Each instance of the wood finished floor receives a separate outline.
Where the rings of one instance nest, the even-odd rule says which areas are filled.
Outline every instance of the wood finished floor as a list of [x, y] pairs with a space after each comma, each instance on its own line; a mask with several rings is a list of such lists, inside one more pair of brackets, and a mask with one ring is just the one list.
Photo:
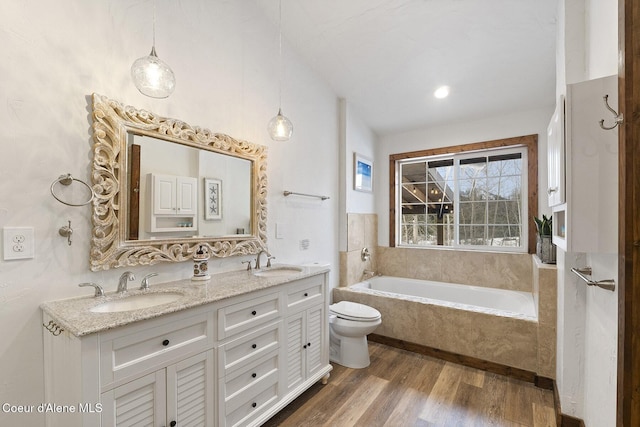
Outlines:
[[281, 426], [333, 426], [340, 427], [363, 426], [370, 427], [383, 426], [398, 427], [503, 426], [556, 427], [553, 392], [536, 387], [532, 384], [375, 343], [369, 342], [371, 365], [364, 369], [350, 369], [335, 364], [327, 385], [316, 384], [265, 424], [266, 427]]

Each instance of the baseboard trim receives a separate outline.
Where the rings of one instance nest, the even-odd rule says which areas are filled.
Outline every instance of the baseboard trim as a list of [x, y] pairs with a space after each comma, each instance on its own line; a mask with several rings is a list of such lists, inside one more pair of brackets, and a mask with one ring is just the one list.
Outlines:
[[560, 423], [559, 426], [564, 427], [585, 427], [585, 424], [583, 420], [578, 418], [563, 414], [562, 413], [561, 424]]

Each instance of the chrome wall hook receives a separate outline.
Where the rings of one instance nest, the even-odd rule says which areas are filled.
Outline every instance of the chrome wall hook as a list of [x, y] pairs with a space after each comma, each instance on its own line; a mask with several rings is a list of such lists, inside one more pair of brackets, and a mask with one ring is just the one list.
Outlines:
[[615, 117], [614, 118], [614, 122], [613, 126], [610, 127], [604, 126], [604, 119], [600, 120], [599, 124], [602, 129], [607, 130], [611, 130], [615, 128], [617, 126], [623, 123], [624, 121], [622, 113], [618, 113], [608, 105], [608, 94], [604, 96], [603, 95], [603, 100], [606, 107]]
[[71, 236], [73, 232], [73, 230], [71, 226], [71, 221], [69, 220], [67, 226], [64, 226], [59, 229], [59, 234], [64, 237], [67, 237], [69, 247], [72, 243]]

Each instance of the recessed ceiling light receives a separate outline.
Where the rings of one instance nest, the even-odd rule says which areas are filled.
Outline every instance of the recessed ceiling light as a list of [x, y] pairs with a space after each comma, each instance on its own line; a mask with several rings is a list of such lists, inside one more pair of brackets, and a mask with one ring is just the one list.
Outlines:
[[434, 96], [439, 99], [447, 98], [446, 97], [450, 94], [449, 93], [450, 90], [448, 86], [441, 86], [434, 92]]

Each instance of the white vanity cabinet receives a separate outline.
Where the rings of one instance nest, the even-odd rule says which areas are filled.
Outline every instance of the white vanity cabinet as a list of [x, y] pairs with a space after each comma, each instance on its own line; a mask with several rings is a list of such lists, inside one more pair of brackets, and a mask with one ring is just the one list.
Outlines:
[[287, 373], [286, 382], [286, 391], [289, 392], [294, 390], [321, 369], [324, 361], [328, 358], [328, 347], [323, 345], [324, 337], [327, 333], [327, 320], [326, 307], [323, 303], [322, 282], [319, 277], [310, 277], [295, 286], [289, 287], [287, 291], [287, 306], [289, 314], [285, 321], [286, 339], [286, 369]]
[[182, 426], [205, 426], [214, 424], [214, 350], [209, 350], [122, 385], [102, 394], [101, 399], [103, 407], [102, 426], [116, 427], [148, 425], [155, 426], [176, 426], [179, 419]]
[[608, 94], [608, 103], [612, 108], [617, 109], [618, 92], [617, 75], [572, 84], [567, 86], [566, 111], [565, 170], [566, 174], [565, 203], [553, 206], [553, 242], [567, 252], [604, 253], [617, 253], [618, 197], [618, 129], [606, 130], [600, 127], [600, 120], [604, 120], [604, 126], [611, 126], [614, 122], [614, 115], [604, 106], [603, 97]]
[[[205, 425], [213, 425], [215, 403], [214, 370], [214, 334], [212, 313], [200, 308], [181, 313], [175, 313], [95, 334], [79, 337], [69, 334], [53, 335], [45, 331], [44, 338], [45, 360], [45, 401], [74, 406], [80, 412], [80, 405], [95, 409], [82, 413], [53, 414], [47, 417], [47, 426], [135, 426], [139, 425], [168, 426], [177, 419], [203, 418]], [[51, 320], [45, 313], [45, 323]], [[190, 402], [184, 401], [186, 395]]]
[[197, 229], [197, 213], [198, 209], [197, 198], [198, 191], [197, 178], [157, 174], [148, 174], [147, 176], [150, 198], [150, 209], [149, 232], [185, 231]]
[[[45, 363], [45, 401], [63, 405], [85, 406], [83, 413], [48, 413], [46, 425], [70, 427], [93, 426], [104, 427], [150, 425], [155, 427], [195, 425], [200, 426], [258, 426], [266, 421], [316, 382], [328, 379], [331, 368], [329, 357], [327, 272], [285, 283], [243, 293], [229, 298], [218, 299], [196, 307], [78, 337], [67, 332], [57, 335], [44, 331]], [[57, 320], [44, 312], [44, 323]]]

